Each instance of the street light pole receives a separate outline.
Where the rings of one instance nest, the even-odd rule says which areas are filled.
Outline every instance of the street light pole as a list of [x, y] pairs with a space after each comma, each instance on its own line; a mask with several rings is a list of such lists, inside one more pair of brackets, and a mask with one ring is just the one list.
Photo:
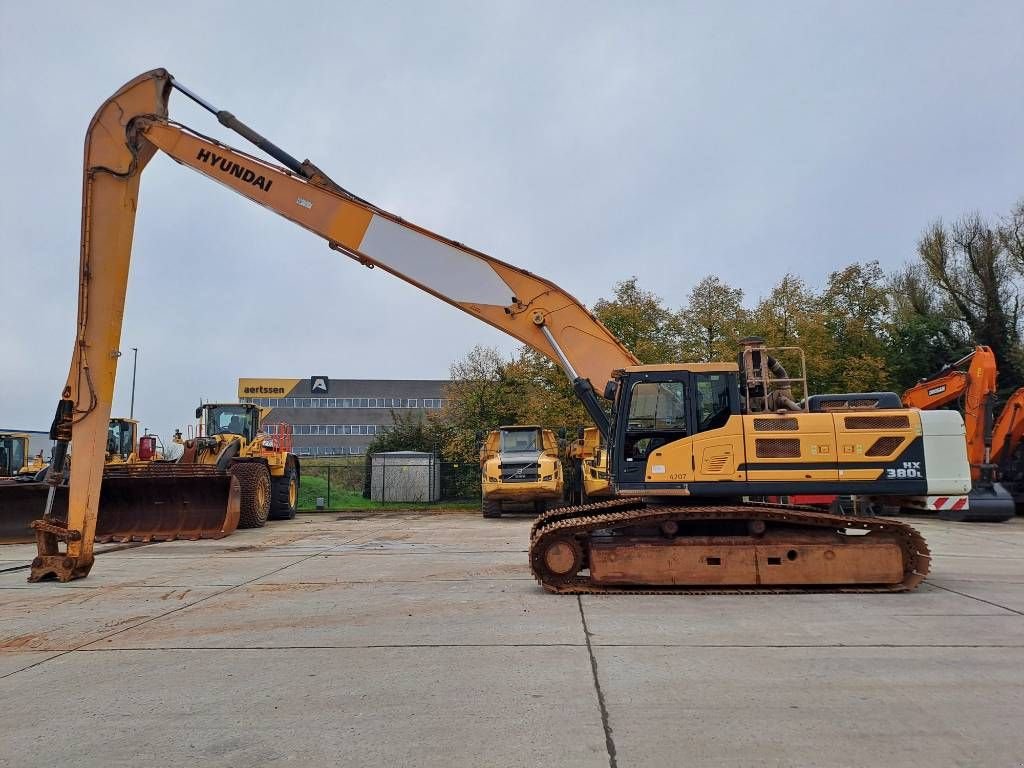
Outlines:
[[133, 363], [133, 370], [132, 383], [131, 396], [130, 413], [129, 418], [133, 418], [134, 410], [135, 385], [136, 381], [137, 358], [138, 354], [138, 348], [133, 347], [132, 350], [134, 354]]

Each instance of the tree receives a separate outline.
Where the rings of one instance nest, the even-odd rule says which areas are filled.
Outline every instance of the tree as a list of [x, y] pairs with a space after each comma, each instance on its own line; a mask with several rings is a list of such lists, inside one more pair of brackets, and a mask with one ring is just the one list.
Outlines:
[[526, 382], [516, 369], [494, 348], [476, 346], [462, 359], [453, 363], [450, 370], [451, 382], [446, 389], [447, 403], [439, 415], [447, 427], [444, 455], [449, 459], [466, 461], [475, 460], [477, 453], [476, 432], [490, 430], [500, 425], [516, 423], [520, 413], [520, 404], [525, 398]]
[[966, 215], [947, 228], [942, 221], [935, 222], [922, 236], [918, 245], [918, 254], [927, 277], [933, 281], [941, 298], [941, 311], [965, 325], [974, 343], [991, 347], [1000, 365], [1000, 385], [1017, 387], [1024, 382], [1020, 358], [1020, 286], [1017, 280], [1024, 265], [1020, 256], [1021, 234], [1024, 229], [1024, 204], [1019, 204], [1001, 226], [991, 227], [977, 214]]
[[[510, 365], [508, 371], [509, 376], [521, 380], [523, 396], [518, 403], [516, 423], [525, 424], [537, 424], [553, 429], [564, 428], [573, 435], [578, 427], [590, 424], [589, 417], [575, 393], [567, 376], [561, 368], [546, 357], [528, 347], [524, 346]], [[602, 382], [594, 385], [600, 389]]]
[[834, 388], [849, 391], [867, 391], [888, 388], [891, 384], [887, 364], [889, 315], [890, 301], [884, 272], [877, 261], [855, 263], [835, 272], [831, 273], [820, 302], [825, 324], [832, 342], [830, 375], [826, 379]]
[[970, 330], [954, 312], [952, 316], [946, 311], [943, 300], [922, 263], [907, 264], [889, 280], [890, 311], [889, 346], [887, 367], [897, 390], [903, 390], [913, 385], [920, 379], [937, 371], [944, 365], [962, 356], [972, 347]]
[[742, 307], [743, 295], [742, 289], [732, 287], [714, 275], [708, 275], [698, 282], [691, 291], [686, 304], [677, 314], [681, 340], [681, 359], [696, 362], [706, 362], [735, 359], [738, 348], [738, 341], [747, 322], [747, 311]]
[[[594, 314], [642, 363], [662, 363], [677, 360], [679, 353], [679, 328], [678, 319], [657, 294], [639, 288], [637, 278], [633, 277], [615, 284], [612, 299], [598, 299], [593, 308]], [[603, 382], [592, 382], [595, 387], [603, 386]]]
[[407, 412], [407, 413], [392, 411], [393, 424], [379, 432], [368, 448], [367, 453], [402, 451], [439, 452], [446, 441], [447, 431], [443, 422], [429, 413]]
[[[810, 392], [820, 392], [830, 388], [834, 372], [834, 341], [827, 328], [820, 298], [798, 275], [786, 274], [756, 306], [749, 315], [745, 334], [763, 337], [768, 345], [775, 347], [798, 346], [804, 351]], [[798, 362], [797, 355], [779, 354], [790, 375], [798, 375]]]

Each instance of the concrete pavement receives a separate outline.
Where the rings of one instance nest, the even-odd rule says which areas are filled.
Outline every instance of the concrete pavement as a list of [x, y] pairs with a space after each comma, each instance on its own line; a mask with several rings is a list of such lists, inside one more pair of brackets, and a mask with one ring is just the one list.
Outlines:
[[[531, 580], [525, 560], [529, 518], [484, 520], [473, 514], [412, 514], [384, 516], [310, 515], [216, 541], [167, 543], [103, 554], [88, 579], [64, 585], [25, 583], [26, 571], [0, 572], [0, 765], [199, 765], [620, 766], [1017, 766], [1024, 761], [1024, 518], [1005, 524], [966, 525], [916, 518], [935, 555], [927, 584], [912, 594], [574, 598], [546, 595]], [[32, 547], [0, 546], [0, 571], [27, 562]]]

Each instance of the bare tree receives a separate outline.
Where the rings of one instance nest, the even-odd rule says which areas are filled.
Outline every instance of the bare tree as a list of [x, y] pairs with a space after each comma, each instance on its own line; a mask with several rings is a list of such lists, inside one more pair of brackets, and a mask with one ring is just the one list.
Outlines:
[[990, 346], [1000, 362], [1002, 371], [1001, 384], [1017, 386], [1022, 382], [1020, 362], [1018, 358], [1020, 342], [1020, 286], [1017, 279], [1024, 267], [1024, 261], [1016, 258], [1014, 248], [1020, 247], [1021, 224], [1019, 207], [1005, 225], [993, 229], [977, 214], [966, 216], [947, 228], [940, 220], [935, 223], [923, 234], [918, 246], [918, 252], [927, 277], [934, 282], [945, 304], [944, 311], [964, 323], [975, 343]]

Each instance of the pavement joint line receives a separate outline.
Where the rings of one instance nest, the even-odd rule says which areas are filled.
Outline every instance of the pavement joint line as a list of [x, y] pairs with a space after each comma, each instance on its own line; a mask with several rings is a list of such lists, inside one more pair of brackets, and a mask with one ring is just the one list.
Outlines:
[[[97, 653], [128, 651], [253, 651], [300, 650], [427, 649], [454, 648], [586, 648], [586, 643], [553, 642], [549, 643], [481, 643], [357, 644], [209, 646], [144, 646], [81, 648], [62, 651], [64, 653]], [[732, 644], [710, 643], [691, 644], [679, 643], [607, 643], [595, 642], [592, 647], [601, 649], [666, 648], [675, 648], [721, 650], [750, 650], [755, 649], [794, 650], [847, 648], [852, 649], [895, 649], [918, 648], [947, 649], [1024, 649], [1024, 644], [959, 644], [893, 643], [867, 643], [775, 644]], [[32, 648], [30, 652], [57, 652], [53, 650]]]
[[596, 658], [593, 651], [591, 636], [587, 623], [581, 597], [577, 595], [577, 602], [591, 667], [593, 680], [601, 717], [609, 763], [609, 768], [617, 768], [616, 746], [614, 742], [612, 729], [610, 725], [608, 712], [602, 689], [600, 685]]
[[0, 676], [0, 680], [2, 680], [54, 660], [83, 649], [87, 646], [106, 640], [129, 630], [136, 628], [207, 601], [233, 590], [247, 585], [259, 579], [273, 574], [309, 559], [320, 553], [314, 553], [244, 582], [225, 588], [205, 597], [162, 613], [121, 629], [91, 640], [71, 649], [65, 650], [31, 665]]
[[945, 591], [980, 602], [1009, 611], [1020, 616], [1024, 616], [1024, 611], [1017, 610], [986, 599], [967, 594], [951, 588], [942, 586], [938, 584], [933, 583], [932, 586]]

